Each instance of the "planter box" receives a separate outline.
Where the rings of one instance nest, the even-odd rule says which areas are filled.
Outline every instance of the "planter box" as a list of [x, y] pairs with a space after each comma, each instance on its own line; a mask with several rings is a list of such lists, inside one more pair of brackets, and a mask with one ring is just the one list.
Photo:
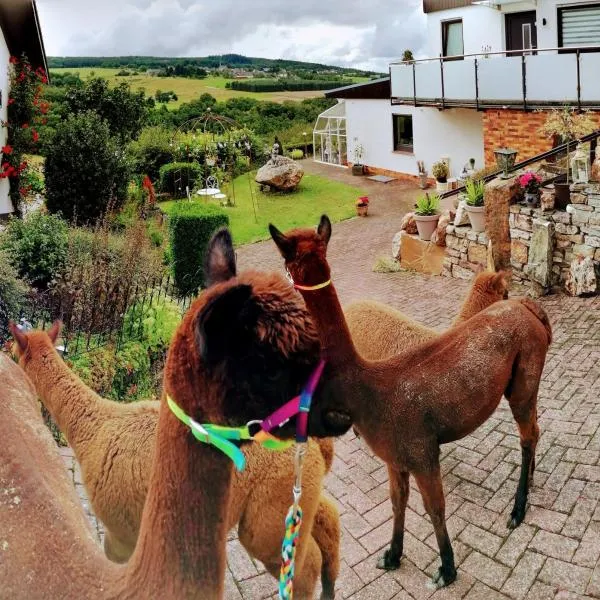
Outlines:
[[359, 176], [365, 175], [364, 174], [364, 165], [352, 165], [352, 175]]

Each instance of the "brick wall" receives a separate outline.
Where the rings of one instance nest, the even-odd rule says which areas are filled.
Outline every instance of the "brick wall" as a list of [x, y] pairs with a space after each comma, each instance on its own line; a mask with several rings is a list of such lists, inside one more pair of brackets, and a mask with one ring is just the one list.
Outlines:
[[[494, 150], [501, 147], [510, 147], [518, 150], [517, 162], [521, 161], [546, 151], [552, 148], [552, 140], [545, 137], [539, 133], [539, 129], [545, 122], [547, 113], [506, 109], [488, 109], [483, 112], [484, 143], [485, 161], [486, 165], [495, 164]], [[593, 115], [600, 129], [600, 112], [594, 112]]]

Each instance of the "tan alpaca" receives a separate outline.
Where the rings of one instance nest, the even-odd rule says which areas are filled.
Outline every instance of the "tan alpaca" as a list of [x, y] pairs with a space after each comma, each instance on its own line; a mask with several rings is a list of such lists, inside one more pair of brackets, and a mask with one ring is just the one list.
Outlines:
[[[73, 449], [81, 467], [83, 480], [95, 513], [106, 527], [105, 550], [108, 557], [117, 562], [126, 562], [135, 548], [150, 478], [152, 450], [155, 444], [160, 403], [150, 401], [122, 404], [103, 399], [85, 385], [66, 365], [55, 350], [53, 341], [43, 332], [28, 333], [29, 360], [23, 365], [34, 384], [40, 398]], [[285, 517], [291, 503], [294, 478], [292, 448], [284, 452], [271, 452], [254, 443], [243, 448], [248, 464], [243, 472], [234, 471], [227, 520], [227, 530], [239, 523], [238, 529], [240, 541], [252, 557], [261, 561], [272, 575], [278, 576]], [[320, 573], [325, 597], [333, 597], [335, 583], [339, 570], [339, 516], [336, 506], [322, 494], [323, 479], [333, 460], [333, 443], [331, 439], [315, 441], [310, 439], [304, 464], [301, 506], [303, 510], [303, 534], [297, 553], [295, 595], [299, 598], [311, 597]]]
[[[437, 331], [424, 326], [402, 313], [384, 304], [374, 301], [359, 301], [350, 304], [343, 310], [355, 348], [362, 357], [371, 360], [380, 360], [394, 356], [412, 346], [433, 339], [441, 334]], [[483, 272], [477, 275], [459, 314], [454, 321], [455, 325], [467, 320], [492, 304], [506, 297], [508, 285], [504, 272], [495, 273]]]
[[[282, 401], [296, 396], [319, 361], [319, 343], [304, 306], [283, 277], [249, 272], [228, 278], [213, 280], [213, 284], [194, 302], [177, 331], [169, 350], [165, 371], [149, 484], [136, 547], [126, 566], [107, 561], [98, 547], [53, 441], [34, 403], [34, 391], [23, 371], [6, 356], [0, 356], [0, 578], [0, 597], [12, 600], [131, 600], [135, 599], [214, 600], [224, 597], [225, 547], [233, 462], [215, 447], [198, 442], [170, 410], [165, 396], [175, 399], [182, 411], [201, 422], [234, 426], [265, 417], [281, 406]], [[100, 400], [100, 410], [93, 416], [86, 405], [70, 405], [79, 420], [92, 420], [92, 426], [75, 433], [79, 445], [89, 448], [102, 430], [102, 418], [110, 403]], [[25, 335], [12, 326], [19, 348], [21, 365], [27, 366], [45, 334]], [[109, 447], [105, 475], [111, 473], [110, 461], [116, 462], [119, 454]], [[320, 553], [310, 535], [305, 542], [309, 544], [320, 566]], [[278, 431], [285, 437], [293, 434], [294, 422]], [[51, 340], [58, 338], [59, 326], [55, 324], [48, 333]], [[309, 415], [309, 434], [320, 415]], [[223, 244], [224, 233], [220, 232], [212, 246]], [[65, 382], [66, 391], [74, 383]]]

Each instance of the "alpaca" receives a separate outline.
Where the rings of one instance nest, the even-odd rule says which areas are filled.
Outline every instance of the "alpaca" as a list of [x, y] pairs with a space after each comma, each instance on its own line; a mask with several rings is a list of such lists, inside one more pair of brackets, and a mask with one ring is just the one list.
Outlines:
[[[343, 311], [356, 350], [363, 359], [380, 360], [389, 358], [404, 351], [409, 347], [433, 339], [439, 335], [438, 331], [424, 326], [398, 311], [384, 304], [370, 300], [352, 302]], [[496, 302], [506, 298], [508, 285], [505, 273], [501, 271], [497, 273], [480, 272], [476, 276], [460, 311], [453, 324], [459, 324]]]
[[[546, 314], [538, 304], [528, 299], [500, 301], [432, 340], [412, 347], [405, 352], [383, 361], [365, 361], [355, 350], [330, 274], [325, 252], [331, 235], [331, 222], [323, 215], [317, 230], [293, 230], [285, 235], [270, 224], [270, 231], [296, 287], [302, 295], [318, 329], [327, 366], [318, 401], [313, 404], [311, 413], [320, 414], [311, 435], [321, 435], [352, 422], [370, 447], [388, 465], [394, 520], [391, 544], [377, 565], [384, 569], [398, 569], [403, 551], [404, 518], [409, 489], [409, 473], [414, 475], [433, 525], [443, 564], [433, 578], [434, 586], [442, 587], [457, 579], [454, 557], [445, 522], [445, 505], [439, 459], [439, 445], [464, 438], [489, 418], [505, 394], [518, 426], [522, 451], [521, 473], [508, 527], [517, 527], [524, 518], [529, 487], [535, 464], [535, 449], [540, 434], [537, 419], [537, 393], [548, 347], [551, 342], [551, 328]], [[319, 421], [325, 427], [324, 431], [317, 430]]]
[[[66, 600], [155, 598], [212, 600], [223, 596], [227, 520], [233, 465], [229, 457], [213, 446], [198, 441], [172, 411], [166, 398], [174, 399], [181, 410], [197, 422], [235, 426], [266, 417], [300, 392], [319, 360], [319, 341], [304, 305], [283, 277], [252, 272], [229, 277], [233, 249], [222, 231], [213, 238], [208, 268], [210, 287], [192, 304], [175, 334], [167, 359], [147, 499], [144, 505], [137, 545], [127, 565], [117, 565], [107, 560], [96, 545], [52, 441], [31, 401], [23, 401], [23, 395], [34, 393], [17, 366], [6, 367], [0, 398], [0, 432], [3, 442], [0, 452], [1, 515], [0, 522], [0, 576], [3, 597], [14, 599], [61, 598]], [[97, 426], [79, 432], [78, 445], [92, 445], [102, 422], [95, 418]], [[19, 360], [26, 368], [35, 337], [18, 341], [26, 346]], [[319, 413], [308, 415], [308, 429], [327, 427]], [[283, 438], [292, 437], [295, 418], [277, 432]], [[90, 416], [86, 406], [69, 406], [82, 421]], [[49, 332], [51, 340], [57, 337], [59, 328], [56, 323]]]
[[[35, 331], [25, 334], [13, 329], [20, 355], [28, 350], [28, 360], [23, 366], [35, 386], [38, 395], [75, 452], [92, 507], [105, 528], [105, 554], [114, 562], [127, 562], [135, 547], [150, 477], [152, 452], [155, 442], [160, 403], [149, 401], [124, 404], [105, 400], [89, 389], [65, 363], [55, 350], [56, 329], [51, 337], [45, 332]], [[244, 471], [233, 473], [230, 504], [227, 516], [227, 530], [239, 523], [239, 539], [250, 555], [262, 561], [273, 576], [278, 577], [285, 518], [291, 502], [291, 491], [294, 483], [293, 448], [276, 453], [254, 443], [243, 448], [247, 463]], [[335, 583], [339, 569], [339, 516], [336, 506], [321, 494], [324, 475], [330, 468], [333, 457], [332, 439], [310, 439], [304, 461], [302, 499], [303, 531], [312, 533], [301, 536], [296, 556], [295, 596], [301, 598], [312, 598], [319, 574], [318, 569], [322, 559], [322, 577], [324, 597], [333, 599]], [[319, 526], [311, 527], [313, 518], [317, 520]], [[84, 409], [86, 418], [79, 418]]]

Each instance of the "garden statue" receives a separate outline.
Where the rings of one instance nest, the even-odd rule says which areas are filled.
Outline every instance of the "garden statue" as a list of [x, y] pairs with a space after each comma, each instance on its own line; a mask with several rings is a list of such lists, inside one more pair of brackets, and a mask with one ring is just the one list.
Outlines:
[[277, 136], [275, 136], [274, 142], [272, 147], [271, 156], [273, 158], [281, 154], [282, 148], [280, 141], [279, 141]]

